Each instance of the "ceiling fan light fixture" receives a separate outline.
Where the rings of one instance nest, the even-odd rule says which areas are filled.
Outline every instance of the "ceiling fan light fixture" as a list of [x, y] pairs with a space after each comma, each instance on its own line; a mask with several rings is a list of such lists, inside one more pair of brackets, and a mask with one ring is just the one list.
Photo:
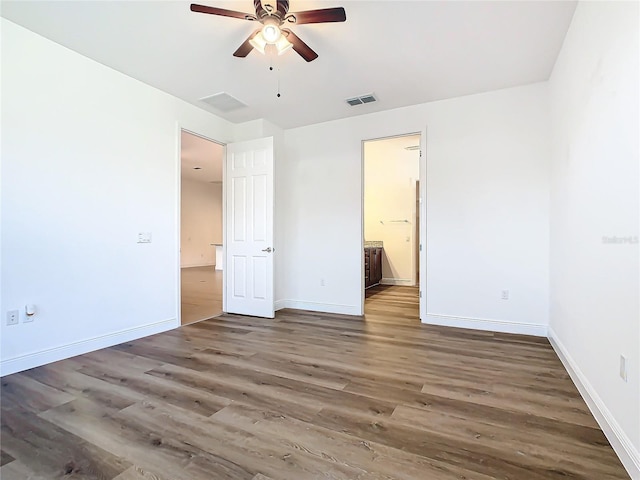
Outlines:
[[274, 22], [267, 22], [264, 26], [261, 33], [265, 41], [269, 44], [274, 44], [281, 38], [282, 34], [280, 29], [278, 25]]
[[253, 38], [249, 40], [249, 42], [253, 48], [260, 52], [260, 53], [265, 54], [265, 49], [267, 45], [267, 42], [263, 36], [262, 32], [258, 32]]
[[293, 44], [290, 42], [288, 40], [284, 35], [280, 35], [282, 36], [275, 42], [275, 46], [279, 55], [281, 55], [285, 53], [293, 47]]

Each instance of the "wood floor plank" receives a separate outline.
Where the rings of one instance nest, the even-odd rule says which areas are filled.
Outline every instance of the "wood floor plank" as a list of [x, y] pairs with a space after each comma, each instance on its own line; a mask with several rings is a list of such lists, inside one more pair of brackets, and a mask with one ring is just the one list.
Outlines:
[[416, 426], [409, 426], [391, 419], [358, 414], [345, 415], [340, 411], [329, 407], [322, 410], [314, 420], [315, 424], [359, 438], [369, 442], [375, 442], [437, 461], [457, 465], [465, 465], [466, 470], [492, 478], [501, 475], [505, 478], [536, 480], [547, 480], [572, 478], [586, 480], [590, 478], [568, 471], [556, 470], [554, 465], [537, 466], [528, 464], [522, 459], [490, 447], [479, 448], [473, 442], [461, 440], [452, 441], [443, 433], [428, 434]]
[[[543, 467], [551, 462], [558, 471], [577, 472], [587, 479], [591, 476], [598, 478], [615, 478], [616, 470], [612, 451], [608, 448], [603, 449], [602, 445], [606, 440], [600, 431], [593, 429], [594, 434], [599, 433], [595, 442], [589, 443], [582, 438], [558, 435], [539, 428], [512, 428], [512, 426], [491, 424], [482, 422], [471, 422], [466, 418], [454, 417], [443, 413], [435, 414], [430, 411], [399, 405], [392, 415], [392, 419], [408, 426], [417, 427], [424, 431], [443, 435], [455, 441], [459, 440], [502, 451], [504, 456], [516, 457], [522, 463]], [[579, 458], [582, 451], [587, 457], [576, 463], [573, 459]]]
[[166, 480], [166, 478], [159, 475], [150, 471], [134, 465], [117, 476], [112, 480]]
[[[114, 348], [110, 348], [96, 351], [67, 360], [65, 361], [70, 363], [72, 368], [79, 369], [87, 366], [104, 365], [108, 365], [125, 368], [130, 372], [137, 372], [141, 373], [161, 365], [165, 362], [150, 359], [145, 357], [132, 354]], [[140, 340], [149, 341], [161, 341], [166, 336], [162, 335], [154, 335]]]
[[37, 475], [33, 470], [20, 461], [17, 460], [0, 467], [0, 478], [4, 480], [47, 480], [51, 478], [50, 476]]
[[25, 372], [24, 375], [41, 383], [67, 393], [74, 398], [82, 397], [87, 398], [100, 405], [107, 411], [117, 411], [143, 399], [142, 395], [130, 391], [118, 385], [114, 386], [106, 382], [96, 379], [74, 370], [57, 368], [53, 366], [46, 366]]
[[[284, 407], [300, 418], [309, 418], [319, 411], [323, 407], [316, 402], [315, 404], [306, 402], [309, 397], [301, 397], [288, 395], [288, 389], [284, 387], [264, 385], [258, 392], [251, 383], [241, 379], [229, 378], [222, 378], [218, 375], [213, 375], [206, 373], [198, 372], [167, 364], [162, 367], [151, 370], [146, 373], [163, 379], [170, 384], [184, 385], [222, 397], [228, 398], [234, 402], [245, 403], [251, 405], [262, 405], [278, 409]], [[388, 407], [388, 414], [392, 414], [392, 409]]]
[[[225, 464], [226, 459], [218, 459], [213, 455], [194, 446], [187, 440], [183, 440], [171, 435], [165, 435], [165, 428], [150, 429], [131, 421], [129, 417], [124, 417], [117, 415], [101, 415], [99, 407], [85, 399], [79, 399], [43, 413], [43, 417], [83, 439], [129, 462], [129, 466], [134, 463], [144, 469], [151, 471], [159, 470], [172, 479], [183, 480], [211, 480], [211, 472], [219, 472], [219, 463]], [[228, 478], [251, 478], [248, 473], [242, 476]], [[134, 405], [148, 405], [145, 401]], [[199, 417], [194, 423], [200, 422]]]
[[284, 309], [273, 320], [229, 314], [6, 377], [1, 382], [0, 476], [5, 480], [80, 478], [119, 480], [463, 480], [617, 480], [629, 478], [546, 338], [422, 325], [419, 320], [417, 288], [380, 285], [367, 290], [364, 318]]
[[15, 460], [16, 459], [3, 450], [0, 450], [0, 467], [1, 467]]
[[[387, 479], [403, 479], [428, 478], [432, 480], [441, 480], [460, 477], [468, 473], [465, 469], [410, 453], [371, 441], [365, 441], [342, 432], [317, 426], [310, 422], [303, 421], [266, 410], [238, 404], [234, 404], [221, 410], [211, 417], [215, 421], [245, 429], [255, 434], [259, 432], [272, 438], [272, 442], [277, 443], [290, 450], [305, 452], [334, 462], [338, 461], [361, 471], [364, 477], [372, 476]], [[475, 474], [475, 480], [489, 480], [493, 477]]]
[[35, 474], [49, 478], [60, 478], [67, 477], [87, 479], [111, 479], [132, 465], [120, 456], [113, 455], [93, 443], [82, 440], [76, 436], [33, 413], [16, 405], [2, 412], [2, 447], [13, 457], [18, 459]]
[[259, 473], [254, 476], [252, 480], [273, 480], [273, 479], [264, 475]]
[[[103, 382], [111, 386], [126, 391], [129, 395], [136, 396], [141, 400], [155, 399], [179, 406], [200, 415], [209, 416], [230, 403], [229, 399], [183, 385], [170, 384], [154, 376], [136, 372], [131, 373], [125, 368], [115, 365], [94, 365], [81, 368], [78, 372]], [[121, 408], [125, 408], [129, 405], [125, 405]]]
[[36, 412], [44, 411], [55, 406], [65, 403], [74, 399], [74, 396], [51, 387], [34, 380], [24, 375], [4, 376], [1, 381], [3, 405], [6, 401], [7, 408], [13, 405], [17, 405]]
[[[243, 391], [240, 396], [236, 396], [235, 400], [245, 401], [247, 391], [256, 393], [259, 398], [270, 397], [275, 401], [295, 398], [297, 405], [303, 404], [308, 408], [319, 410], [328, 404], [339, 404], [342, 409], [349, 411], [366, 412], [378, 415], [390, 416], [395, 406], [394, 404], [343, 390], [336, 390], [309, 383], [269, 374], [254, 370], [248, 370], [229, 365], [219, 365], [215, 370], [215, 380], [205, 373], [196, 377], [210, 385], [217, 383], [228, 389], [227, 395], [232, 394], [229, 389], [234, 387]], [[149, 374], [158, 375], [170, 373], [174, 378], [182, 373], [181, 378], [185, 378], [184, 373], [167, 365], [150, 371]]]
[[286, 359], [275, 357], [270, 358], [261, 354], [256, 354], [250, 358], [243, 356], [235, 356], [226, 354], [217, 350], [207, 349], [195, 354], [194, 357], [204, 361], [214, 370], [219, 366], [229, 365], [250, 370], [256, 370], [268, 374], [302, 381], [320, 386], [341, 390], [350, 382], [347, 377], [328, 372], [315, 366], [303, 365], [292, 359]]
[[197, 421], [176, 407], [149, 402], [143, 405], [139, 404], [124, 409], [120, 414], [130, 424], [158, 432], [167, 431], [178, 442], [187, 442], [197, 448], [214, 451], [221, 458], [227, 459], [224, 467], [233, 467], [232, 475], [224, 476], [225, 471], [212, 472], [212, 478], [240, 478], [239, 472], [254, 472], [246, 478], [250, 479], [258, 472], [284, 480], [297, 480], [301, 478], [310, 478], [322, 471], [325, 478], [358, 478], [362, 472], [347, 465], [334, 463], [301, 450], [287, 449], [273, 442], [270, 435], [263, 435], [259, 432], [253, 432], [243, 429], [241, 425], [222, 425], [215, 420], [215, 415], [209, 420]]

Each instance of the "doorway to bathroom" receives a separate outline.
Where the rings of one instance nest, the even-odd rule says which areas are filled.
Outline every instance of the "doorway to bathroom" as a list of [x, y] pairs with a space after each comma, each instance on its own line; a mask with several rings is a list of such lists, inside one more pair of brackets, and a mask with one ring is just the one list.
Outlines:
[[419, 321], [420, 315], [420, 162], [421, 134], [409, 134], [394, 137], [363, 141], [363, 189], [364, 311], [368, 318], [392, 311], [409, 322]]

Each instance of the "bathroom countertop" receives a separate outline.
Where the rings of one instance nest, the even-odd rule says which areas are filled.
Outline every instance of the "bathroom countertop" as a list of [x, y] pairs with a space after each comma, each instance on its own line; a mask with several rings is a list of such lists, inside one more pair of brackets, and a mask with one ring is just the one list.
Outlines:
[[383, 248], [383, 242], [381, 241], [365, 241], [364, 244], [364, 248]]

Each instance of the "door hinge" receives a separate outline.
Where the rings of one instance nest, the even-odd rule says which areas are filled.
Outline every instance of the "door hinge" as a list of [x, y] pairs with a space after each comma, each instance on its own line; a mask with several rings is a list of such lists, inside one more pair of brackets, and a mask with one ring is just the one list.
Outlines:
[[421, 253], [422, 249], [422, 244], [419, 244], [419, 250]]
[[420, 289], [419, 294], [419, 298], [422, 298], [422, 292]]

